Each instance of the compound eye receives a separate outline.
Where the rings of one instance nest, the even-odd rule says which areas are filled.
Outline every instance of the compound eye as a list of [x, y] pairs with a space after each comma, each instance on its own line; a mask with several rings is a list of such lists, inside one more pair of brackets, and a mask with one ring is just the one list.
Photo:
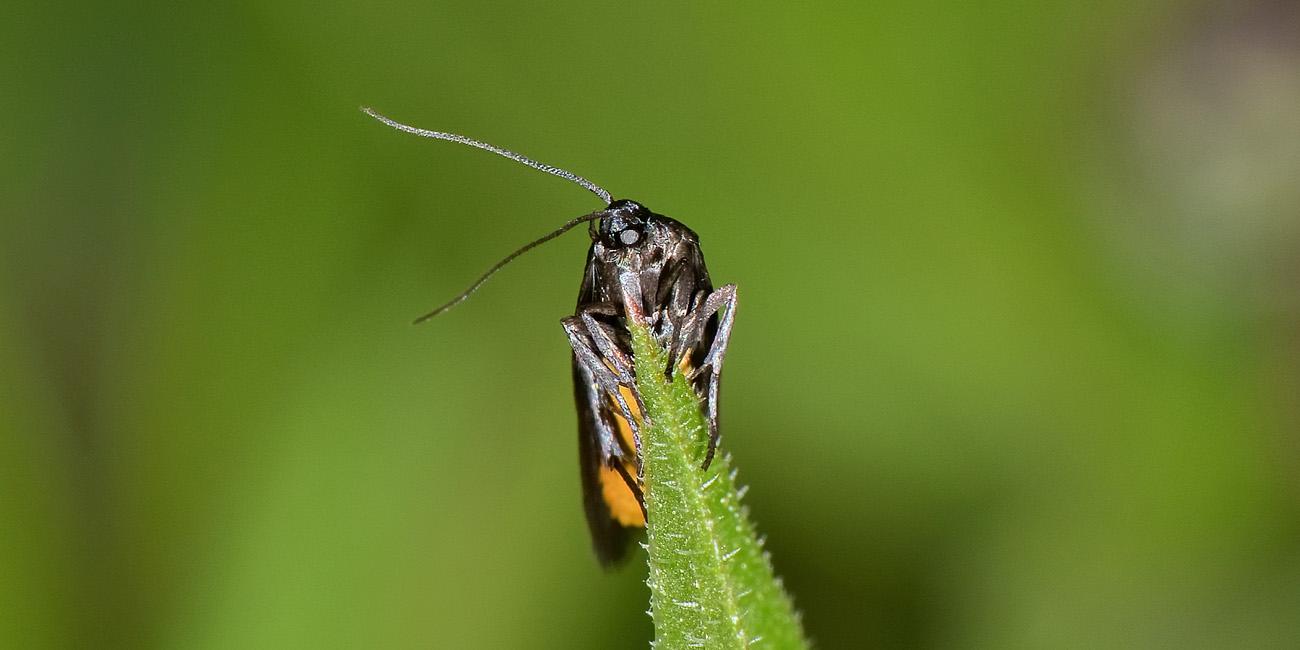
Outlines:
[[642, 235], [637, 229], [629, 228], [618, 233], [617, 236], [620, 243], [624, 246], [632, 246], [638, 243], [642, 239]]

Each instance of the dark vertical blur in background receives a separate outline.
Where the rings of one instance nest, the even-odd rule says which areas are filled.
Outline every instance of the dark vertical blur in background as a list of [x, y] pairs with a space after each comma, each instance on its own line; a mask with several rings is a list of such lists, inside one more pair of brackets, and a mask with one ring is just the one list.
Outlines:
[[700, 233], [715, 281], [739, 283], [741, 304], [723, 387], [724, 446], [736, 456], [752, 509], [819, 648], [1297, 648], [1300, 644], [1300, 14], [1297, 2], [887, 2], [630, 5], [555, 3], [55, 3], [7, 2], [0, 22], [0, 648], [641, 648], [650, 639], [642, 565], [604, 576], [590, 554], [579, 503], [567, 344], [557, 321], [572, 310], [587, 242], [578, 231], [516, 262], [471, 301], [420, 328], [408, 325], [515, 247], [601, 204], [583, 189], [476, 150], [400, 134], [357, 112], [363, 103], [410, 124], [465, 133], [565, 168], [687, 223]]

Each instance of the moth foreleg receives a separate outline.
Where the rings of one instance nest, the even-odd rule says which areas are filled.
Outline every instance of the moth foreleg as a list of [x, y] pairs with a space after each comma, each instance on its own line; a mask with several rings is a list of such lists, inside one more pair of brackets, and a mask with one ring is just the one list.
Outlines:
[[645, 414], [639, 395], [635, 388], [630, 361], [620, 351], [615, 355], [606, 356], [603, 352], [604, 346], [617, 350], [616, 346], [597, 321], [588, 314], [566, 317], [561, 321], [568, 337], [576, 359], [600, 390], [614, 399], [631, 430], [639, 453], [640, 439], [639, 423], [620, 388], [627, 388], [637, 402], [638, 413]]
[[703, 334], [704, 327], [714, 314], [718, 314], [718, 325], [709, 349], [698, 367], [693, 368], [688, 378], [692, 381], [701, 376], [705, 377], [704, 408], [709, 430], [708, 450], [701, 468], [707, 469], [714, 457], [720, 438], [718, 422], [718, 398], [720, 373], [734, 322], [737, 300], [737, 288], [735, 284], [728, 284], [711, 293], [688, 319], [692, 325], [689, 332], [682, 335], [689, 337], [689, 344], [682, 344], [682, 355], [687, 354]]

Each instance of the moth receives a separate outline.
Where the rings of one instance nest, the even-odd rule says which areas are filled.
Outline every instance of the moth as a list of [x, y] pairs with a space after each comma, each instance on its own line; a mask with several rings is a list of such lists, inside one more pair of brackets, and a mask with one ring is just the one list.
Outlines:
[[733, 283], [714, 290], [696, 233], [676, 220], [657, 214], [634, 200], [614, 200], [608, 192], [583, 178], [495, 146], [459, 135], [416, 128], [393, 121], [366, 107], [361, 110], [397, 130], [480, 148], [577, 183], [600, 197], [607, 207], [575, 219], [508, 255], [452, 300], [415, 320], [416, 324], [433, 318], [468, 298], [496, 272], [522, 254], [586, 222], [592, 239], [574, 313], [561, 321], [572, 349], [572, 371], [578, 420], [578, 449], [584, 509], [596, 557], [604, 567], [613, 567], [626, 558], [633, 540], [646, 523], [640, 432], [646, 421], [641, 397], [636, 387], [629, 323], [647, 327], [670, 360], [664, 371], [668, 377], [683, 372], [694, 388], [708, 427], [708, 446], [701, 468], [708, 469], [719, 443], [718, 410], [719, 379], [737, 308], [737, 290]]

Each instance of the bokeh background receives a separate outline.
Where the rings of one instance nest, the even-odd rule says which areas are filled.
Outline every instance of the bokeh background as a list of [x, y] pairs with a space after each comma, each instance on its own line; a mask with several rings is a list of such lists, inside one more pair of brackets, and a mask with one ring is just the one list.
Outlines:
[[363, 103], [413, 125], [465, 133], [576, 172], [698, 230], [716, 282], [738, 282], [742, 301], [723, 384], [724, 447], [735, 455], [754, 515], [819, 648], [1300, 648], [1300, 9], [1294, 1], [687, 3], [6, 2], [0, 13], [0, 646], [7, 648], [638, 648], [652, 638], [641, 562], [606, 576], [591, 557], [580, 507], [567, 343], [557, 321], [572, 310], [588, 241], [577, 231], [521, 259], [455, 312], [416, 328], [409, 320], [449, 298], [503, 254], [600, 204], [583, 189], [476, 150], [400, 134], [357, 112]]

